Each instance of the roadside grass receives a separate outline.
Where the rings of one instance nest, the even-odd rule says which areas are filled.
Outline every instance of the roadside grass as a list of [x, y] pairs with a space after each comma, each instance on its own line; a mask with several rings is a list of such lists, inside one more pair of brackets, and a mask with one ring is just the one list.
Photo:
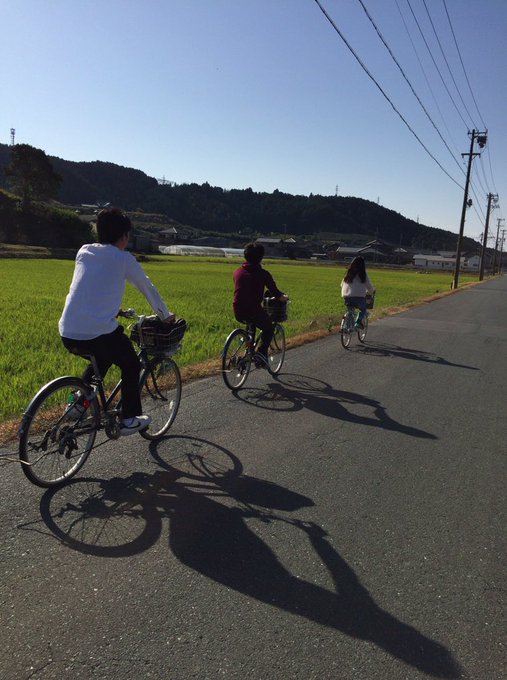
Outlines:
[[[80, 375], [85, 365], [83, 360], [68, 353], [61, 344], [57, 326], [72, 276], [74, 263], [68, 260], [42, 259], [5, 259], [0, 260], [3, 308], [3, 322], [0, 328], [0, 423], [10, 420], [17, 421], [35, 392], [52, 378], [67, 374]], [[189, 327], [181, 352], [176, 358], [185, 378], [200, 376], [217, 370], [220, 354], [226, 337], [237, 324], [232, 313], [232, 273], [241, 260], [204, 260], [200, 258], [166, 257], [160, 256], [143, 263], [143, 267], [163, 296], [170, 309], [187, 320]], [[289, 319], [284, 325], [290, 346], [313, 340], [330, 332], [338, 326], [343, 308], [339, 285], [345, 270], [343, 266], [283, 262], [266, 260], [265, 265], [272, 273], [280, 288], [290, 295]], [[449, 292], [452, 278], [451, 272], [422, 274], [412, 270], [405, 271], [370, 268], [369, 274], [378, 292], [372, 318], [378, 318], [394, 310], [398, 311], [429, 298]], [[140, 313], [152, 313], [143, 296], [127, 284], [123, 307], [133, 307]], [[461, 275], [460, 284], [476, 281], [477, 276]], [[118, 376], [113, 368], [109, 379], [116, 380]]]

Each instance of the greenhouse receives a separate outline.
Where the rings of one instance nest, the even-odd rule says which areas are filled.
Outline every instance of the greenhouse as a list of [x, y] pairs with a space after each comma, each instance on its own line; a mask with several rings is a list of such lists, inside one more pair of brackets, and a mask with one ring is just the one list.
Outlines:
[[243, 257], [243, 248], [220, 248], [208, 246], [178, 245], [170, 245], [168, 246], [159, 246], [159, 251], [164, 254], [171, 255], [181, 255], [219, 257]]

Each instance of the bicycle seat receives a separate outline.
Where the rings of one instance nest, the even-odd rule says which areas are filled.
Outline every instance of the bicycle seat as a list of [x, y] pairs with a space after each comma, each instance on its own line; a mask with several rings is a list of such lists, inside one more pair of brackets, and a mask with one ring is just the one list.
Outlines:
[[78, 356], [82, 357], [82, 358], [91, 362], [95, 359], [95, 355], [93, 353], [89, 353], [82, 351], [81, 351], [76, 347], [72, 347], [68, 349], [69, 352]]

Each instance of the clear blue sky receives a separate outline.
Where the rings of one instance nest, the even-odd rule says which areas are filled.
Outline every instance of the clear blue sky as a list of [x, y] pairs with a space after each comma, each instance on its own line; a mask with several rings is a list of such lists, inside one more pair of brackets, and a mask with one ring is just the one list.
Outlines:
[[[10, 128], [16, 128], [16, 141], [44, 149], [47, 154], [75, 161], [107, 160], [177, 182], [205, 182], [228, 189], [250, 187], [256, 191], [355, 196], [373, 200], [421, 223], [458, 232], [463, 194], [465, 174], [461, 153], [469, 151], [468, 129], [488, 127], [488, 145], [473, 164], [474, 207], [468, 210], [464, 234], [478, 237], [483, 229], [487, 192], [499, 193], [501, 207], [491, 214], [494, 230], [507, 205], [507, 0], [362, 0], [429, 114], [431, 123], [376, 33], [359, 0], [319, 0], [341, 32], [419, 138], [453, 179], [449, 178], [429, 156], [362, 68], [313, 0], [0, 0], [2, 102], [0, 108], [0, 142], [10, 143]], [[458, 88], [453, 84], [426, 11], [427, 7]], [[446, 90], [410, 10], [415, 14], [451, 97]], [[467, 83], [446, 15], [446, 6], [471, 87]], [[448, 151], [433, 124], [447, 143]]]

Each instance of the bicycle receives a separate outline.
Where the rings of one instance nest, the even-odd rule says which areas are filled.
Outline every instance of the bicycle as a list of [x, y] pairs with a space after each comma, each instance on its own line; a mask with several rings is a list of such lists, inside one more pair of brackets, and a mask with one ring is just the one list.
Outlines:
[[[33, 398], [24, 413], [19, 430], [19, 457], [24, 474], [33, 483], [42, 487], [52, 487], [62, 484], [74, 476], [83, 465], [91, 452], [98, 431], [103, 430], [108, 438], [114, 440], [120, 436], [121, 410], [121, 378], [107, 398], [104, 383], [104, 377], [100, 374], [95, 357], [91, 354], [78, 354], [92, 363], [94, 376], [88, 385], [82, 378], [71, 376], [62, 376], [51, 381], [41, 388]], [[167, 333], [161, 334], [149, 328], [150, 319], [136, 314], [135, 310], [131, 309], [119, 314], [136, 322], [131, 329], [131, 338], [139, 347], [138, 356], [141, 363], [139, 386], [144, 412], [152, 418], [148, 428], [138, 433], [147, 440], [159, 440], [174, 423], [181, 399], [181, 377], [179, 369], [172, 356], [179, 351], [187, 324], [181, 319]]]
[[237, 328], [230, 333], [225, 343], [222, 355], [222, 376], [227, 387], [232, 390], [236, 390], [244, 384], [250, 372], [252, 363], [258, 367], [265, 367], [272, 376], [277, 375], [281, 370], [284, 360], [286, 349], [285, 330], [280, 322], [287, 320], [287, 308], [288, 300], [277, 300], [273, 298], [264, 298], [263, 305], [273, 323], [273, 336], [268, 350], [267, 361], [257, 354], [260, 341], [260, 334], [253, 323], [246, 323], [244, 328]]
[[[347, 305], [347, 310], [343, 316], [341, 321], [340, 332], [341, 342], [344, 348], [348, 348], [351, 341], [351, 337], [354, 332], [357, 332], [358, 340], [363, 344], [365, 341], [368, 329], [368, 313], [362, 318], [362, 326], [356, 326], [357, 319], [356, 308], [354, 305]], [[366, 306], [367, 310], [372, 309], [374, 305], [374, 295], [366, 295]]]

